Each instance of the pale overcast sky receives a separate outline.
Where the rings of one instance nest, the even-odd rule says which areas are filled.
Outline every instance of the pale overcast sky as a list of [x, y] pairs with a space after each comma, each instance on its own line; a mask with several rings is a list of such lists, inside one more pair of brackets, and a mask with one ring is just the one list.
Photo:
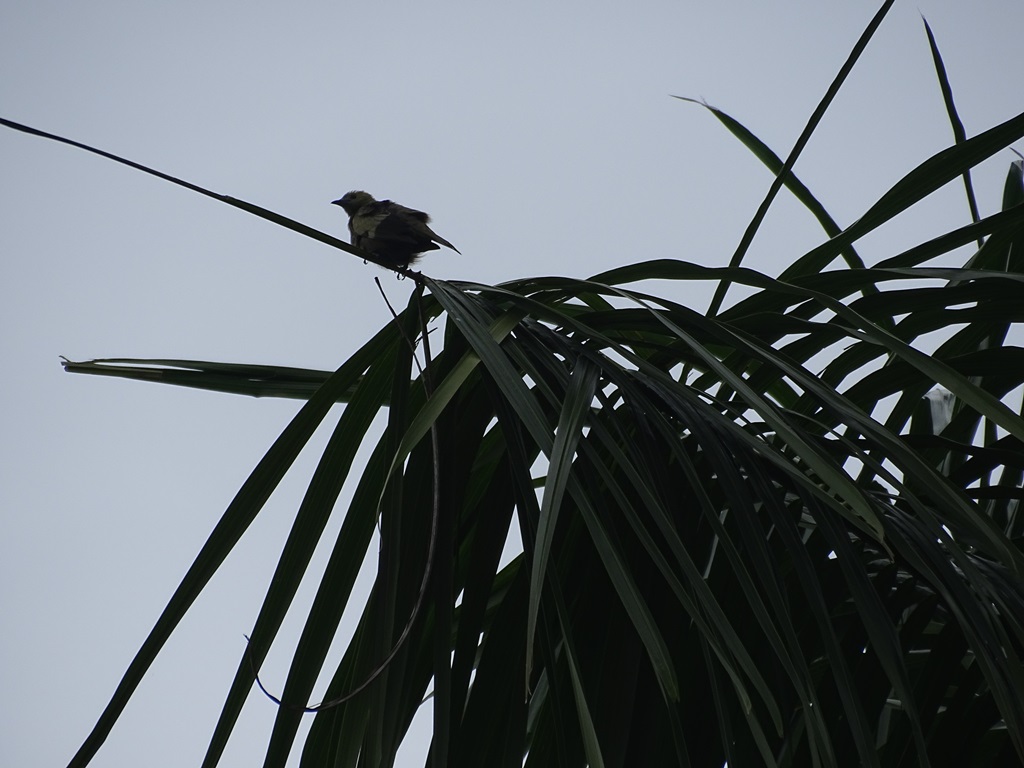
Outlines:
[[[0, 115], [105, 149], [341, 236], [346, 218], [330, 201], [356, 187], [432, 212], [437, 230], [464, 253], [435, 252], [422, 265], [431, 276], [494, 282], [531, 275], [587, 275], [632, 261], [662, 256], [725, 265], [771, 180], [761, 165], [705, 111], [669, 95], [701, 97], [733, 114], [784, 156], [880, 3], [858, 2], [435, 3], [197, 2], [37, 1], [6, 3], [0, 14]], [[359, 260], [206, 198], [75, 149], [0, 128], [0, 353], [5, 364], [0, 445], [0, 765], [61, 766], [73, 755], [229, 500], [300, 405], [66, 374], [57, 359], [122, 356], [205, 359], [334, 369], [390, 317], [371, 280], [380, 274], [394, 302], [403, 303], [411, 287]], [[923, 12], [936, 34], [969, 136], [1024, 109], [1024, 0], [919, 0], [896, 4], [795, 169], [842, 226], [848, 225], [903, 174], [952, 141], [920, 17]], [[272, 499], [166, 648], [92, 765], [114, 768], [199, 765], [323, 435]], [[961, 188], [952, 184], [908, 216], [885, 227], [860, 246], [868, 262], [969, 220]], [[811, 216], [782, 194], [745, 262], [772, 275], [823, 238]], [[259, 765], [275, 712], [273, 704], [253, 694], [222, 765]], [[996, 210], [1011, 153], [1003, 152], [974, 176], [982, 214]], [[264, 669], [267, 683], [280, 688], [304, 615], [296, 611]], [[420, 718], [399, 764], [421, 766], [430, 723]], [[711, 291], [694, 286], [675, 296], [703, 308]]]

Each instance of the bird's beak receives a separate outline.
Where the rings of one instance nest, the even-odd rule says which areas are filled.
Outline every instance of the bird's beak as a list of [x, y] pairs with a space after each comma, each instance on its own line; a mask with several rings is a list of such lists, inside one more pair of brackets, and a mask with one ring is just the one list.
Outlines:
[[332, 201], [331, 204], [336, 205], [341, 205], [342, 201], [341, 199], [337, 199], [339, 200]]

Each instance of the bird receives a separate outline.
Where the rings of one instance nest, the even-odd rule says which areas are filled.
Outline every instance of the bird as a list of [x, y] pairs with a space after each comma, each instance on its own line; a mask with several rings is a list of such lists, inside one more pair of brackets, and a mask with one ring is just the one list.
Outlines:
[[424, 212], [406, 207], [388, 200], [377, 200], [365, 191], [355, 190], [330, 203], [342, 207], [349, 216], [348, 227], [353, 245], [366, 251], [388, 266], [404, 269], [417, 261], [424, 252], [439, 249], [441, 245], [460, 253], [454, 245], [434, 232], [428, 225], [430, 217]]

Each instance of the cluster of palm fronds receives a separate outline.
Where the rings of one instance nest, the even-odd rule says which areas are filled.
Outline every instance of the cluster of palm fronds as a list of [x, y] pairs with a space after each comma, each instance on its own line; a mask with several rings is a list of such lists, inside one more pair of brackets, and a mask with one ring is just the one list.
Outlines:
[[[351, 594], [357, 571], [379, 526], [380, 550], [376, 583], [303, 747], [303, 766], [387, 766], [428, 693], [435, 720], [430, 766], [583, 766], [1005, 765], [1024, 758], [1024, 558], [1021, 550], [1024, 425], [1019, 406], [1024, 357], [1011, 328], [1024, 318], [1024, 185], [1020, 160], [1010, 165], [1001, 211], [867, 267], [853, 249], [856, 240], [950, 181], [966, 175], [971, 167], [1024, 136], [1024, 113], [972, 139], [963, 136], [933, 40], [937, 69], [957, 135], [957, 142], [907, 175], [850, 227], [842, 231], [790, 171], [802, 142], [784, 163], [730, 116], [713, 112], [778, 175], [770, 197], [785, 185], [821, 219], [830, 238], [775, 279], [739, 266], [744, 245], [730, 267], [708, 268], [673, 259], [634, 264], [584, 280], [541, 278], [490, 286], [419, 278], [407, 308], [334, 372], [164, 360], [110, 360], [66, 364], [71, 370], [308, 401], [241, 488], [136, 658], [75, 764], [88, 763], [161, 647], [335, 403], [346, 403], [298, 511], [212, 740], [206, 764], [216, 764], [332, 513], [345, 516], [284, 684], [266, 765], [284, 765]], [[720, 287], [711, 311], [702, 313], [631, 286], [699, 280]], [[977, 250], [960, 269], [928, 266], [955, 249], [977, 242]], [[727, 284], [747, 286], [746, 298], [721, 311]], [[860, 43], [806, 132], [806, 136], [863, 48]], [[301, 231], [301, 226], [231, 198], [220, 198]], [[518, 531], [524, 550], [506, 563], [501, 554]], [[364, 467], [353, 461], [366, 440], [376, 444]], [[352, 486], [348, 508], [334, 509], [346, 482]], [[388, 421], [381, 435], [370, 427], [382, 409]]]

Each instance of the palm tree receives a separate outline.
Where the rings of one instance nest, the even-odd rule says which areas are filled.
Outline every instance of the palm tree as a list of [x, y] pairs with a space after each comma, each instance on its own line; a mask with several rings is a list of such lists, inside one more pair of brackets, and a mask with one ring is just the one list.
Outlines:
[[[853, 243], [948, 182], [963, 176], [973, 209], [969, 169], [1024, 135], [1024, 113], [931, 157], [887, 191], [851, 226], [842, 230], [790, 170], [800, 149], [887, 9], [887, 2], [855, 49], [790, 156], [784, 162], [727, 113], [708, 108], [776, 173], [776, 182], [729, 267], [710, 268], [678, 260], [645, 261], [582, 279], [534, 278], [492, 286], [432, 279], [414, 272], [408, 305], [334, 372], [171, 360], [100, 360], [66, 364], [67, 370], [307, 401], [231, 502], [71, 765], [87, 765], [170, 633], [233, 547], [332, 406], [346, 404], [302, 501], [209, 747], [205, 766], [216, 764], [294, 596], [344, 486], [355, 488], [281, 692], [266, 691], [279, 705], [265, 765], [284, 766], [303, 716], [316, 718], [302, 747], [302, 765], [388, 766], [423, 702], [433, 708], [433, 742], [425, 764], [439, 766], [1005, 765], [1024, 758], [1024, 555], [1021, 550], [1024, 425], [1017, 402], [1024, 377], [1024, 350], [1010, 342], [1024, 302], [1024, 162], [1010, 164], [1001, 210], [867, 267]], [[784, 185], [819, 218], [829, 238], [774, 278], [740, 266], [743, 254], [772, 198]], [[323, 703], [309, 703], [376, 527], [381, 535], [377, 579]], [[671, 299], [680, 282], [709, 284], [716, 289], [708, 311], [698, 312]], [[221, 199], [366, 258], [358, 249], [240, 200]], [[953, 250], [977, 242], [976, 251], [961, 266], [939, 266]], [[959, 124], [934, 39], [933, 54], [954, 127]], [[725, 304], [732, 284], [745, 286], [745, 299]], [[523, 546], [510, 560], [501, 555], [518, 533]], [[354, 463], [362, 444], [374, 446], [366, 465]], [[370, 426], [382, 412], [387, 424], [379, 433]]]

